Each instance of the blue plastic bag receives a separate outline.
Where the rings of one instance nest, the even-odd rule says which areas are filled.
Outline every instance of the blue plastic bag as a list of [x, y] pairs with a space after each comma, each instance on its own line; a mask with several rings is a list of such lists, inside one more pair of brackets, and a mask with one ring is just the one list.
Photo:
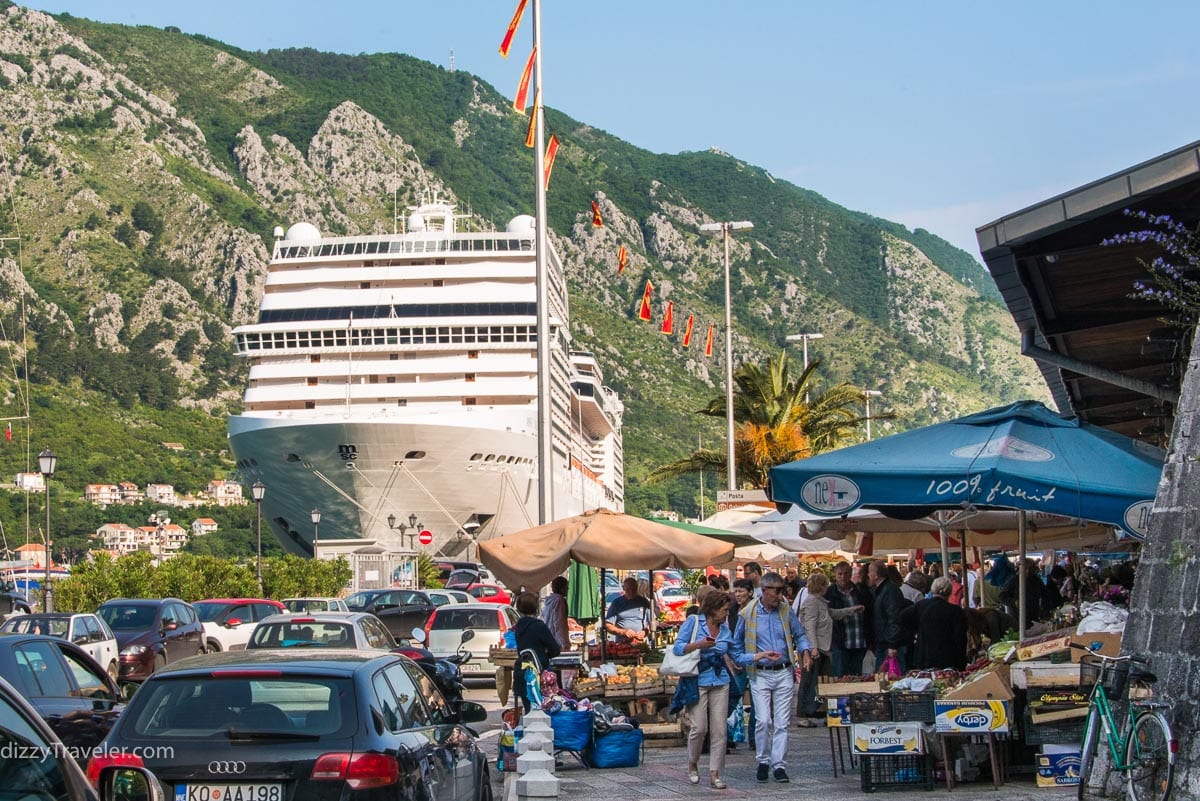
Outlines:
[[738, 703], [730, 714], [727, 720], [727, 743], [745, 743], [746, 739], [744, 712], [741, 703]]

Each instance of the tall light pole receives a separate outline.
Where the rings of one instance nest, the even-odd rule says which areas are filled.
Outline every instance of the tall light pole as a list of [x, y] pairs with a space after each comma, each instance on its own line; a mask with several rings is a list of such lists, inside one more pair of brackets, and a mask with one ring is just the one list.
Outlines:
[[261, 525], [261, 505], [266, 491], [266, 487], [260, 479], [251, 486], [251, 494], [256, 506], [257, 552], [256, 576], [259, 596], [263, 596], [264, 590], [262, 571], [262, 548]]
[[806, 371], [810, 363], [809, 362], [808, 344], [810, 340], [817, 340], [825, 338], [823, 333], [801, 333], [786, 336], [786, 342], [803, 342], [803, 366]]
[[311, 520], [313, 524], [314, 531], [313, 542], [313, 559], [316, 560], [319, 558], [319, 533], [318, 528], [321, 518], [321, 514], [320, 510], [314, 508], [311, 512]]
[[50, 479], [56, 468], [57, 457], [50, 449], [46, 448], [38, 456], [39, 469], [44, 479], [46, 523], [45, 538], [46, 553], [45, 574], [43, 593], [43, 612], [49, 613], [54, 611], [51, 575], [51, 560], [52, 542], [50, 524]]
[[871, 441], [872, 437], [871, 420], [872, 422], [871, 409], [871, 399], [874, 397], [881, 397], [882, 392], [875, 390], [864, 390], [866, 417], [866, 428], [867, 442]]
[[410, 513], [408, 520], [408, 524], [401, 522], [397, 525], [397, 518], [395, 514], [390, 514], [387, 519], [388, 524], [390, 529], [399, 529], [402, 540], [402, 545], [405, 545], [405, 541], [406, 532], [411, 529], [413, 533], [409, 535], [410, 539], [407, 546], [411, 550], [415, 550], [415, 539], [422, 526], [416, 513]]
[[703, 234], [720, 234], [724, 241], [724, 296], [725, 316], [726, 406], [727, 470], [727, 490], [737, 490], [733, 397], [732, 319], [731, 310], [730, 269], [730, 231], [753, 229], [753, 224], [748, 221], [728, 221], [724, 222], [702, 224], [699, 229]]

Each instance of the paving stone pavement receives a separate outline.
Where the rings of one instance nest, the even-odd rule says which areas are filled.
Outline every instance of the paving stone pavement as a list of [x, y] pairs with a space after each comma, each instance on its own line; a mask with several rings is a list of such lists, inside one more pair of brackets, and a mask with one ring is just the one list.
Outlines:
[[560, 780], [559, 798], [574, 801], [660, 801], [676, 801], [682, 798], [701, 798], [714, 801], [724, 798], [799, 799], [877, 800], [882, 798], [927, 797], [932, 793], [962, 801], [985, 799], [992, 801], [1062, 801], [1076, 798], [1076, 787], [1037, 788], [1032, 773], [1014, 775], [997, 789], [982, 774], [979, 781], [960, 784], [949, 794], [943, 781], [935, 784], [933, 790], [890, 788], [882, 792], [862, 793], [860, 772], [846, 763], [847, 773], [833, 777], [829, 731], [822, 727], [811, 729], [792, 728], [787, 762], [790, 784], [771, 783], [759, 784], [755, 778], [756, 764], [753, 752], [743, 745], [727, 757], [726, 768], [722, 775], [729, 786], [725, 791], [708, 788], [707, 756], [702, 757], [700, 765], [701, 783], [693, 786], [688, 782], [686, 749], [682, 747], [646, 748], [644, 763], [636, 769], [586, 769], [570, 764], [560, 767], [556, 774]]

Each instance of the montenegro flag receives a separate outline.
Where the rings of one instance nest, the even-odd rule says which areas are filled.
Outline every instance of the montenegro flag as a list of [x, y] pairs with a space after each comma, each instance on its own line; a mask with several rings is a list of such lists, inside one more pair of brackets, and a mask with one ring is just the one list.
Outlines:
[[711, 357], [713, 353], [714, 324], [710, 324], [708, 330], [706, 339], [705, 350], [704, 352], [706, 357]]
[[527, 4], [528, 0], [519, 0], [516, 10], [498, 50], [503, 57], [507, 58], [512, 41], [517, 30]]
[[638, 316], [640, 320], [649, 321], [652, 319], [651, 306], [651, 296], [653, 289], [652, 283], [647, 280]]
[[527, 105], [529, 88], [536, 56], [536, 47], [531, 52], [522, 74], [514, 100], [513, 105], [514, 110], [523, 114]]
[[618, 275], [624, 270], [627, 265], [628, 259], [628, 254], [625, 245], [620, 245], [618, 253]]
[[686, 322], [683, 340], [683, 347], [686, 348], [690, 347], [690, 344], [693, 333], [694, 323], [694, 315], [689, 315]]
[[552, 134], [548, 143], [544, 161], [544, 187], [547, 191], [554, 162], [559, 146], [559, 142], [556, 135]]
[[591, 201], [592, 215], [592, 223], [594, 227], [603, 227], [603, 221], [599, 207], [596, 201]]
[[662, 325], [660, 330], [662, 334], [673, 335], [673, 301], [668, 301]]

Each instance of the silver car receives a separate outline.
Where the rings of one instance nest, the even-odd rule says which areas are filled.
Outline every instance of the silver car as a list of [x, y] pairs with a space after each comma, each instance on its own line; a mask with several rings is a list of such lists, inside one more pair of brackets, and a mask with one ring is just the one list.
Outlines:
[[343, 613], [282, 614], [269, 617], [259, 622], [255, 627], [246, 646], [247, 650], [255, 649], [304, 647], [331, 648], [347, 648], [371, 650], [390, 650], [396, 646], [395, 640], [381, 621], [370, 613]]
[[427, 637], [425, 647], [437, 658], [450, 656], [458, 652], [464, 630], [471, 630], [475, 633], [473, 638], [463, 645], [463, 650], [469, 653], [469, 657], [460, 665], [463, 679], [495, 680], [497, 665], [491, 660], [490, 649], [501, 644], [505, 632], [512, 628], [518, 620], [518, 613], [509, 605], [476, 602], [468, 604], [449, 604], [437, 607], [431, 615], [426, 627]]
[[25, 634], [44, 634], [72, 642], [83, 650], [116, 681], [119, 673], [118, 655], [120, 650], [115, 636], [105, 621], [94, 613], [46, 613], [22, 615], [11, 618], [0, 626], [0, 631]]

